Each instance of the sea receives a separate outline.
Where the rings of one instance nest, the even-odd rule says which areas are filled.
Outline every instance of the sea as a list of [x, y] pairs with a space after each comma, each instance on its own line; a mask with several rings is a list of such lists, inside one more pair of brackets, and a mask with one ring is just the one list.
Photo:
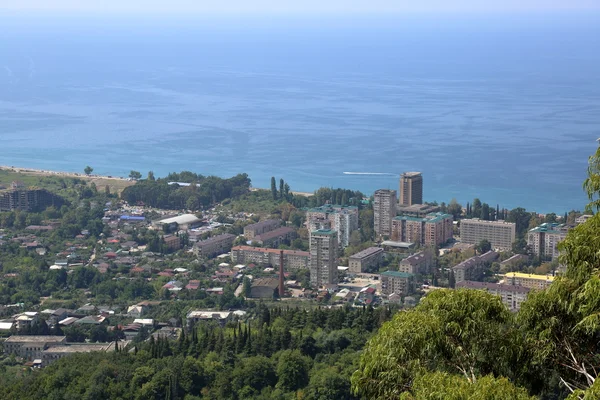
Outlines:
[[248, 172], [254, 187], [269, 187], [271, 177], [283, 178], [293, 190], [311, 192], [320, 187], [348, 188], [368, 194], [379, 188], [397, 189], [399, 174], [405, 171], [423, 172], [425, 201], [449, 202], [454, 198], [463, 204], [474, 199], [508, 208], [521, 207], [542, 213], [583, 209], [588, 199], [581, 186], [587, 175], [587, 157], [596, 151], [600, 134], [600, 15], [592, 13], [468, 14], [420, 14], [332, 16], [135, 16], [0, 13], [0, 165], [80, 172], [89, 164], [100, 175], [127, 176], [131, 170], [163, 176], [170, 172], [185, 170], [224, 177]]

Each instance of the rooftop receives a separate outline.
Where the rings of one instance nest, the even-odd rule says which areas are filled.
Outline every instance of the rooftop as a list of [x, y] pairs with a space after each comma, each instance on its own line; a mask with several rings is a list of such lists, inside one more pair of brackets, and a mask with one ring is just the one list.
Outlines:
[[255, 237], [256, 242], [257, 241], [262, 241], [272, 239], [281, 236], [289, 234], [295, 231], [293, 228], [287, 227], [281, 227], [274, 230], [266, 232], [262, 234]]
[[309, 252], [294, 250], [285, 250], [265, 248], [260, 247], [244, 246], [236, 246], [232, 248], [232, 251], [253, 251], [267, 253], [274, 253], [279, 254], [282, 250], [284, 255], [288, 255], [307, 256], [307, 258], [310, 254]]
[[383, 252], [383, 249], [378, 247], [370, 247], [357, 253], [349, 257], [352, 259], [355, 258], [359, 258], [359, 259], [367, 257], [378, 253]]
[[269, 220], [264, 220], [259, 222], [248, 225], [243, 229], [255, 229], [259, 228], [273, 224], [280, 223], [280, 221], [275, 219], [267, 219]]
[[456, 284], [456, 288], [481, 289], [505, 291], [524, 293], [528, 293], [530, 290], [529, 288], [517, 285], [503, 284], [485, 282], [467, 281], [462, 281], [457, 283]]
[[231, 313], [230, 311], [221, 311], [201, 310], [197, 310], [195, 311], [191, 311], [187, 314], [187, 318], [214, 319], [212, 318], [221, 319], [225, 319], [229, 317]]
[[314, 235], [333, 235], [337, 234], [337, 232], [333, 230], [327, 229], [320, 229], [322, 230], [317, 230], [312, 232], [311, 234]]
[[325, 204], [325, 205], [318, 207], [311, 208], [306, 211], [310, 212], [331, 213], [337, 213], [350, 211], [353, 212], [357, 212], [358, 208], [355, 206], [345, 206], [339, 205]]
[[108, 343], [82, 344], [72, 344], [60, 346], [54, 346], [47, 349], [42, 352], [46, 353], [76, 353], [83, 352], [102, 351], [106, 351], [111, 348], [115, 344], [112, 342]]
[[221, 241], [222, 240], [231, 239], [231, 240], [235, 239], [236, 236], [232, 234], [219, 234], [221, 235], [214, 236], [202, 241], [197, 242], [195, 246], [200, 246], [210, 244]]
[[194, 215], [192, 214], [184, 214], [182, 215], [168, 218], [161, 220], [157, 222], [163, 224], [168, 224], [177, 223], [178, 225], [185, 224], [200, 222], [201, 220]]
[[543, 223], [537, 227], [530, 230], [529, 232], [534, 233], [538, 232], [542, 233], [559, 234], [566, 234], [568, 229], [567, 225], [555, 223]]
[[465, 219], [461, 220], [461, 225], [465, 223], [470, 224], [494, 225], [515, 226], [517, 225], [513, 222], [508, 222], [503, 220], [493, 221], [482, 220], [477, 218], [472, 218], [474, 219]]
[[514, 279], [512, 278], [521, 279], [531, 279], [543, 281], [548, 281], [552, 282], [555, 278], [554, 276], [550, 275], [543, 275], [531, 274], [516, 272], [510, 272], [505, 275], [505, 279]]
[[379, 274], [382, 276], [394, 277], [399, 278], [409, 278], [414, 277], [414, 274], [396, 271], [386, 271]]
[[47, 343], [56, 342], [62, 342], [66, 340], [65, 336], [38, 335], [37, 336], [14, 335], [6, 339], [5, 343], [21, 343], [25, 342], [29, 343], [38, 342], [43, 342]]

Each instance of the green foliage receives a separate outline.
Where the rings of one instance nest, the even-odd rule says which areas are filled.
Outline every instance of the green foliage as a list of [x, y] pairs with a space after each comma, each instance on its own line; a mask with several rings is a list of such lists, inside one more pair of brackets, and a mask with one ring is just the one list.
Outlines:
[[93, 173], [93, 168], [88, 165], [84, 169], [84, 173], [87, 175], [91, 175], [92, 171]]

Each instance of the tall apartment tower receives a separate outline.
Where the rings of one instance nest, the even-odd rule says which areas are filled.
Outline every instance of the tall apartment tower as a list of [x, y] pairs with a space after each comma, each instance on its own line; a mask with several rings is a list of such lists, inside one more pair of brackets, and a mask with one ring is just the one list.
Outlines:
[[337, 232], [332, 230], [318, 230], [311, 233], [310, 238], [310, 282], [314, 289], [324, 285], [332, 284], [336, 284], [338, 280], [337, 267], [337, 259], [338, 245]]
[[406, 172], [401, 175], [399, 185], [399, 204], [402, 206], [410, 206], [414, 204], [423, 204], [423, 178], [421, 172]]
[[373, 208], [374, 212], [374, 230], [377, 235], [391, 236], [392, 230], [392, 221], [396, 216], [396, 208], [397, 202], [396, 191], [387, 189], [382, 189], [375, 191]]

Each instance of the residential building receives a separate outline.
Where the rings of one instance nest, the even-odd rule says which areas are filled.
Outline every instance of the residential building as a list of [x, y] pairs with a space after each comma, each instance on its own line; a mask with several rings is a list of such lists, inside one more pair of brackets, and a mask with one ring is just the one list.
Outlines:
[[576, 218], [575, 221], [576, 225], [579, 225], [583, 223], [587, 222], [587, 220], [593, 217], [593, 215], [585, 214]]
[[[327, 204], [323, 206], [314, 208], [308, 210], [306, 215], [307, 219], [307, 226], [309, 233], [319, 230], [325, 230], [329, 229], [337, 232], [338, 244], [342, 249], [349, 245], [351, 233], [358, 229], [358, 217], [359, 211], [357, 207], [353, 206], [344, 206]], [[315, 230], [316, 226], [311, 227], [311, 221], [314, 223], [319, 220], [328, 220], [330, 223], [330, 227], [324, 226], [320, 226]]]
[[270, 219], [251, 224], [244, 227], [244, 237], [249, 240], [253, 239], [254, 237], [276, 229], [281, 226], [281, 221], [274, 219]]
[[505, 283], [514, 285], [521, 286], [532, 289], [542, 290], [550, 286], [554, 280], [554, 276], [550, 275], [543, 275], [531, 274], [516, 272], [510, 272], [505, 275]]
[[413, 292], [414, 288], [414, 275], [409, 273], [394, 271], [387, 271], [380, 274], [381, 286], [381, 292], [385, 295], [397, 294], [401, 296], [405, 296]]
[[64, 200], [60, 197], [44, 189], [24, 189], [20, 187], [14, 186], [15, 189], [0, 191], [0, 212], [21, 210], [19, 211], [36, 212], [42, 211], [50, 206], [55, 206], [58, 210], [64, 204]]
[[512, 245], [516, 238], [516, 224], [511, 222], [499, 221], [488, 221], [477, 219], [464, 219], [460, 221], [460, 236], [461, 242], [469, 244], [478, 244], [485, 239], [490, 242], [493, 249], [497, 249], [508, 250], [512, 248]]
[[193, 248], [193, 252], [198, 256], [209, 258], [216, 256], [220, 254], [225, 253], [230, 251], [236, 236], [231, 234], [221, 234], [196, 243], [195, 243]]
[[453, 216], [449, 214], [439, 213], [428, 214], [425, 218], [403, 216], [397, 217], [392, 220], [392, 240], [401, 242], [416, 243], [427, 246], [437, 246], [445, 243], [453, 237]]
[[[232, 262], [238, 264], [248, 264], [253, 263], [265, 266], [279, 266], [280, 260], [280, 254], [281, 250], [247, 246], [234, 246], [231, 251]], [[291, 271], [301, 269], [309, 269], [310, 252], [291, 250], [283, 250], [284, 270]]]
[[361, 273], [378, 267], [382, 260], [384, 255], [384, 249], [377, 247], [370, 247], [349, 257], [349, 273]]
[[337, 232], [333, 230], [319, 230], [311, 233], [310, 242], [310, 277], [311, 285], [315, 288], [331, 284], [335, 284], [338, 282], [337, 263], [338, 244], [337, 239]]
[[181, 241], [179, 237], [175, 235], [164, 235], [163, 239], [168, 250], [173, 251], [179, 250], [181, 247]]
[[399, 204], [403, 206], [410, 206], [414, 204], [423, 204], [423, 178], [421, 172], [406, 172], [401, 174], [399, 185]]
[[520, 309], [521, 305], [526, 299], [530, 289], [526, 287], [516, 285], [482, 282], [470, 281], [463, 281], [456, 284], [456, 288], [462, 288], [480, 290], [484, 290], [494, 295], [500, 296], [503, 304], [512, 311], [517, 311]]
[[374, 220], [374, 230], [377, 236], [391, 236], [392, 228], [392, 221], [396, 216], [397, 199], [395, 190], [381, 189], [374, 192], [374, 198], [373, 208]]
[[283, 244], [289, 245], [297, 236], [296, 232], [293, 228], [289, 227], [282, 227], [266, 232], [253, 238], [252, 242], [256, 243], [264, 247], [269, 247], [276, 248]]
[[433, 255], [431, 251], [421, 251], [410, 256], [402, 260], [399, 265], [398, 271], [413, 274], [418, 274], [425, 275], [430, 273], [430, 269], [433, 264], [434, 260]]
[[5, 354], [14, 354], [27, 360], [42, 359], [42, 352], [52, 346], [60, 345], [66, 343], [66, 336], [30, 336], [12, 335], [3, 344]]
[[499, 254], [493, 251], [490, 251], [484, 254], [472, 257], [452, 267], [456, 283], [467, 280], [471, 280], [475, 281], [483, 278], [484, 268], [490, 264], [498, 258]]
[[565, 239], [569, 229], [565, 224], [549, 223], [544, 223], [539, 226], [530, 230], [527, 235], [527, 244], [534, 254], [542, 258], [553, 259], [557, 258], [559, 254], [557, 244]]

